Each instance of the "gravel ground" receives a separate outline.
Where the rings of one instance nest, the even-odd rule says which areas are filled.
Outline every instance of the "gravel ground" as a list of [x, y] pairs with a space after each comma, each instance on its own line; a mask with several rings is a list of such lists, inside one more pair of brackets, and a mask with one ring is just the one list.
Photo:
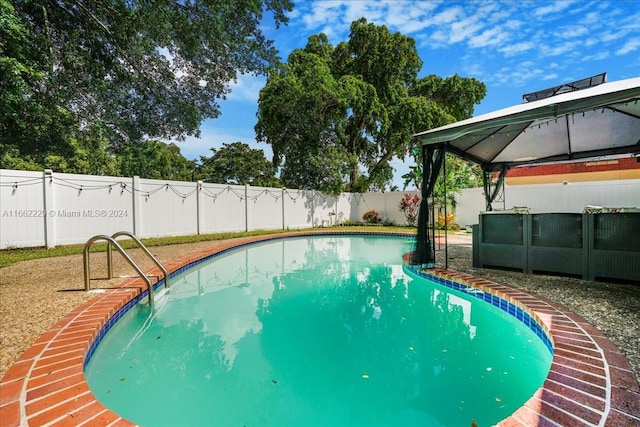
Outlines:
[[[0, 378], [4, 375], [13, 362], [58, 320], [92, 296], [84, 291], [82, 254], [70, 256], [27, 261], [0, 269]], [[636, 374], [640, 379], [640, 285], [597, 282], [589, 282], [573, 278], [539, 275], [525, 275], [516, 272], [490, 269], [476, 269], [472, 267], [472, 256], [470, 236], [450, 236], [448, 249], [449, 267], [453, 269], [521, 289], [565, 306], [603, 332], [628, 358]], [[223, 241], [212, 241], [150, 248], [156, 257], [162, 262], [205, 248], [219, 245]], [[109, 288], [123, 279], [116, 278], [109, 281], [98, 278], [106, 278], [106, 253], [91, 254], [92, 288]], [[114, 272], [116, 277], [131, 274], [132, 270], [118, 254], [114, 254]], [[141, 252], [131, 249], [130, 254], [145, 270], [152, 267]], [[444, 265], [444, 252], [442, 245], [437, 252], [440, 265]]]

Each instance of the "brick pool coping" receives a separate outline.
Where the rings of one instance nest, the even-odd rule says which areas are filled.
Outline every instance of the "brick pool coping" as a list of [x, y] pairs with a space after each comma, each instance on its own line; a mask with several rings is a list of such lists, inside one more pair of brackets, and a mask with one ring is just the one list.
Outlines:
[[[548, 333], [554, 344], [554, 353], [551, 369], [545, 382], [526, 403], [509, 417], [497, 424], [502, 427], [529, 426], [640, 426], [640, 386], [629, 362], [610, 340], [583, 319], [559, 305], [513, 288], [452, 270], [438, 268], [430, 269], [427, 273], [455, 282], [475, 287], [498, 296], [528, 311]], [[109, 320], [121, 308], [145, 291], [147, 285], [139, 278], [125, 280], [115, 287], [97, 295], [71, 312], [40, 337], [10, 368], [0, 382], [0, 425], [5, 426], [72, 426], [130, 426], [134, 424], [112, 412], [95, 399], [84, 378], [84, 362], [92, 343]], [[170, 273], [205, 258], [251, 243], [287, 237], [300, 237], [324, 234], [388, 234], [379, 232], [332, 231], [284, 233], [235, 239], [170, 261], [163, 265]], [[146, 272], [157, 279], [161, 274], [157, 268]]]

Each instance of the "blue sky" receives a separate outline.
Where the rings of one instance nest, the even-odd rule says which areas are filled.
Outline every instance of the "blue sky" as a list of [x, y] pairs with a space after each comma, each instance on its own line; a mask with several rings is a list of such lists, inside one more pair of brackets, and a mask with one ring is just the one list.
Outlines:
[[[296, 1], [287, 25], [276, 30], [272, 19], [265, 19], [263, 28], [267, 36], [275, 41], [275, 45], [284, 61], [293, 49], [304, 47], [310, 34], [326, 33], [332, 46], [348, 39], [350, 23], [362, 17], [378, 25], [386, 25], [391, 32], [398, 32], [414, 38], [423, 64], [419, 77], [434, 74], [445, 77], [455, 74], [483, 81], [487, 87], [487, 96], [475, 109], [475, 116], [521, 103], [523, 94], [606, 72], [608, 82], [640, 76], [640, 0], [578, 1], [567, 0], [551, 1], [426, 1], [316, 0], [312, 1]], [[270, 145], [256, 142], [254, 130], [259, 92], [266, 81], [265, 77], [240, 76], [226, 100], [221, 102], [221, 117], [202, 123], [200, 139], [190, 138], [178, 144], [186, 159], [198, 159], [200, 155], [210, 156], [210, 148], [220, 148], [222, 144], [240, 141], [263, 150], [267, 158], [271, 159]], [[395, 184], [402, 188], [401, 176], [410, 166], [394, 160], [396, 172]]]

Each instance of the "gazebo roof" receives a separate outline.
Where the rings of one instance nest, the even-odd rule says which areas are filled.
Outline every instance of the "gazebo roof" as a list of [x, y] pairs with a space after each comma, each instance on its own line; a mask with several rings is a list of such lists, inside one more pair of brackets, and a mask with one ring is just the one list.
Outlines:
[[563, 93], [502, 109], [413, 135], [423, 145], [445, 143], [447, 151], [479, 164], [486, 170], [491, 171], [524, 164], [554, 162], [626, 154], [640, 154], [640, 77], [601, 84], [583, 89]]

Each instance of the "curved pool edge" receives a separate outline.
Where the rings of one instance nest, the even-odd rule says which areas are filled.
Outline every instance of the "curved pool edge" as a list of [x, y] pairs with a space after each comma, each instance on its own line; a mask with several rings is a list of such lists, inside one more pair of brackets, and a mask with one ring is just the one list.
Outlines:
[[[420, 273], [477, 288], [511, 302], [525, 309], [538, 322], [553, 341], [554, 353], [551, 369], [544, 383], [528, 401], [508, 418], [497, 424], [502, 427], [552, 425], [574, 426], [583, 425], [640, 426], [640, 386], [628, 360], [609, 339], [583, 319], [562, 306], [513, 288], [453, 270], [435, 268]], [[103, 329], [120, 309], [144, 294], [146, 286], [142, 279], [136, 278], [123, 281], [116, 287], [96, 296], [67, 315], [44, 334], [12, 365], [0, 382], [0, 418], [2, 426], [37, 425], [97, 425], [122, 426], [134, 424], [112, 412], [95, 399], [84, 378], [84, 364], [93, 342], [99, 339]], [[322, 235], [410, 235], [401, 233], [369, 232], [357, 232], [346, 230], [312, 230], [304, 232], [281, 233], [243, 238], [217, 243], [213, 242], [211, 247], [170, 261], [163, 266], [174, 275], [205, 259], [248, 244], [283, 238]], [[157, 281], [161, 274], [158, 268], [146, 271]]]
[[560, 425], [566, 426], [640, 426], [640, 386], [629, 362], [616, 346], [596, 328], [564, 306], [517, 289], [468, 274], [441, 268], [420, 271], [421, 276], [438, 278], [478, 289], [485, 293], [489, 293], [526, 310], [553, 342], [553, 358], [549, 374], [543, 384], [526, 403], [509, 417], [498, 423], [499, 427]]

